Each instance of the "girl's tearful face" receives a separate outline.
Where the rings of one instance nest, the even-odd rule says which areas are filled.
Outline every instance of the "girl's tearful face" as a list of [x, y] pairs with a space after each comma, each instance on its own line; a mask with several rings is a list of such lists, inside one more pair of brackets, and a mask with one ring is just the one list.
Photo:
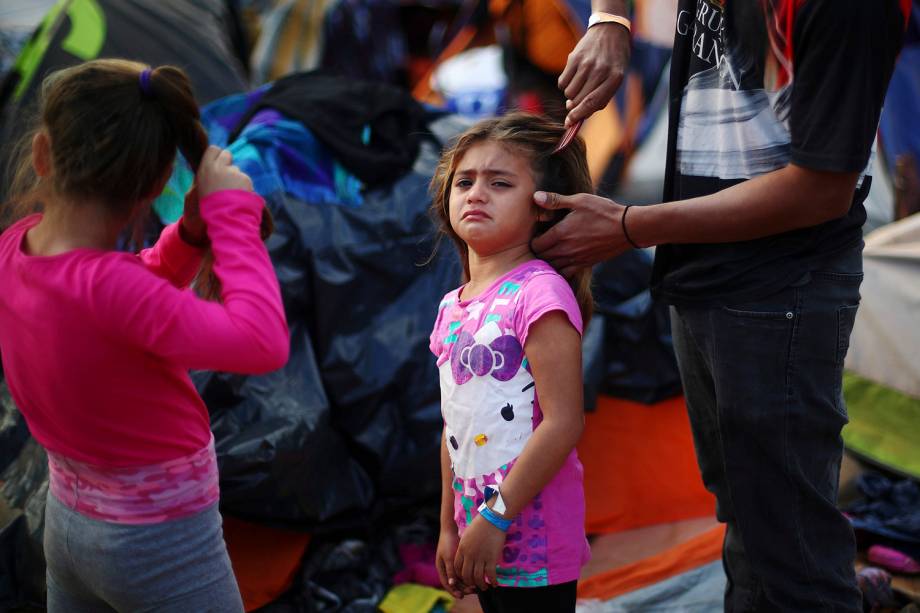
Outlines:
[[461, 239], [481, 257], [521, 244], [529, 244], [538, 218], [538, 211], [532, 199], [535, 188], [533, 172], [525, 155], [510, 148], [493, 142], [485, 142], [473, 146], [465, 153], [457, 165], [452, 181], [449, 202], [450, 225]]

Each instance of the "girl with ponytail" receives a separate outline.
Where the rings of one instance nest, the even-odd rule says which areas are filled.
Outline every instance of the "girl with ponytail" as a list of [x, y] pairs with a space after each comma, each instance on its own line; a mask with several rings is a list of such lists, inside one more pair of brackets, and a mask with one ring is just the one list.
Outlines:
[[[216, 458], [207, 410], [187, 374], [192, 368], [259, 374], [283, 367], [288, 356], [288, 333], [277, 280], [261, 237], [264, 203], [253, 191], [250, 179], [232, 165], [230, 153], [209, 146], [189, 80], [178, 67], [152, 68], [124, 60], [97, 60], [53, 73], [43, 83], [39, 123], [13, 189], [9, 212], [15, 221], [0, 236], [0, 353], [8, 386], [34, 437], [48, 452], [50, 478], [45, 523], [48, 611], [243, 611], [222, 535]], [[135, 255], [115, 250], [120, 235], [141, 220], [169, 177], [178, 149], [197, 172], [181, 221], [165, 228], [154, 246]], [[188, 289], [209, 250], [220, 302], [205, 301]]]

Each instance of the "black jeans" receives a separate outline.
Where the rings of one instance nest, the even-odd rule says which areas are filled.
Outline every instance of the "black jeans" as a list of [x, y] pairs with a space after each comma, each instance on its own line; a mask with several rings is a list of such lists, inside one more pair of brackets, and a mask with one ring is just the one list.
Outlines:
[[577, 581], [542, 587], [526, 588], [514, 587], [506, 588], [500, 587], [491, 589], [478, 593], [479, 601], [484, 613], [574, 613], [576, 606], [576, 593]]
[[855, 545], [852, 528], [836, 507], [839, 473], [843, 449], [840, 433], [848, 418], [841, 391], [843, 362], [859, 301], [859, 287], [862, 279], [861, 248], [841, 257], [774, 295], [756, 302], [720, 308], [671, 308], [672, 330], [699, 462], [705, 487], [717, 497], [717, 518], [728, 525], [722, 553], [727, 580], [725, 611], [862, 611], [853, 568]]

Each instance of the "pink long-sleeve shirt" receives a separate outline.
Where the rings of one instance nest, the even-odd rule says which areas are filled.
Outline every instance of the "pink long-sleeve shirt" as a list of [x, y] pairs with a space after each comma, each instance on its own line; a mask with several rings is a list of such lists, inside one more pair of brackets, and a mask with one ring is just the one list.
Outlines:
[[205, 302], [187, 288], [201, 261], [201, 252], [181, 241], [176, 224], [166, 228], [155, 246], [139, 255], [83, 248], [52, 256], [31, 256], [24, 249], [25, 234], [42, 219], [38, 214], [23, 219], [0, 235], [0, 355], [11, 394], [38, 442], [56, 454], [95, 465], [111, 467], [149, 465], [192, 454], [207, 446], [210, 440], [208, 411], [188, 376], [191, 368], [256, 374], [276, 370], [288, 360], [289, 338], [278, 282], [259, 230], [263, 200], [257, 195], [243, 191], [229, 190], [210, 194], [199, 203], [215, 257], [214, 270], [222, 284], [222, 303]]

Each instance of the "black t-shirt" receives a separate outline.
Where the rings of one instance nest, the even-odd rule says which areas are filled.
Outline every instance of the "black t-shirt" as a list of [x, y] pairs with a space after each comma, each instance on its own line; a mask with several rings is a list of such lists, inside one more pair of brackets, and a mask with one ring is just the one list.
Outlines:
[[711, 194], [753, 177], [794, 164], [814, 170], [862, 173], [848, 215], [820, 225], [744, 242], [658, 246], [651, 288], [657, 297], [674, 304], [716, 305], [757, 299], [787, 286], [828, 256], [859, 245], [866, 214], [863, 204], [871, 184], [869, 163], [884, 96], [902, 40], [905, 18], [900, 0], [679, 0], [670, 87], [669, 132], [664, 201], [674, 201]]

